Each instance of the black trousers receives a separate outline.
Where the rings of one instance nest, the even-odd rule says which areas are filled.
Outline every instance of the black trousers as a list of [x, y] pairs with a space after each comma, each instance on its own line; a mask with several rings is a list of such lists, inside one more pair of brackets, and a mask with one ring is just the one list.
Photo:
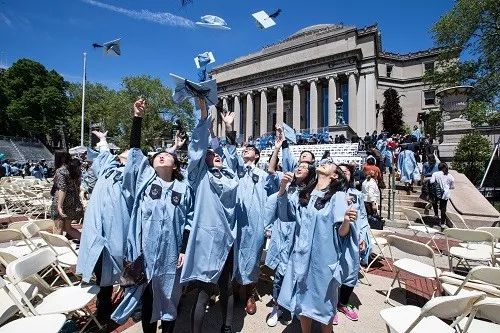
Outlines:
[[354, 287], [351, 287], [343, 284], [339, 289], [338, 305], [342, 305], [344, 306], [348, 305], [349, 299], [354, 289]]
[[[97, 319], [101, 322], [105, 322], [110, 320], [111, 315], [113, 311], [112, 298], [113, 290], [113, 286], [105, 286], [101, 288], [96, 297], [96, 315]], [[96, 284], [100, 286], [102, 274], [102, 258], [104, 250], [99, 257], [94, 268], [94, 273], [96, 277]]]
[[[233, 248], [231, 248], [217, 283], [220, 293], [219, 302], [220, 302], [224, 326], [232, 326], [234, 301], [233, 288]], [[198, 294], [191, 313], [191, 333], [201, 333], [206, 308], [211, 296], [215, 291], [216, 285], [210, 283], [198, 282]]]
[[447, 205], [448, 200], [440, 199], [433, 197], [432, 200], [432, 204], [434, 212], [435, 215], [438, 216], [438, 205], [441, 212], [440, 219], [441, 224], [445, 224], [449, 227], [452, 227], [453, 225], [447, 221], [446, 213]]
[[[142, 316], [141, 320], [142, 328], [144, 333], [156, 333], [157, 331], [158, 322], [155, 321], [151, 323], [151, 320], [153, 308], [153, 295], [152, 286], [150, 282], [146, 288], [143, 294], [142, 299]], [[162, 319], [161, 324], [162, 333], [172, 333], [174, 329], [175, 325], [175, 321], [163, 321]]]

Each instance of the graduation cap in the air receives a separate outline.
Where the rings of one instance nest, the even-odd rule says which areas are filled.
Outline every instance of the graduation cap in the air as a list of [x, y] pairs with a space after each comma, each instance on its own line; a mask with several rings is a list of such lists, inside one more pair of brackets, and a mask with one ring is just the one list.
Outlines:
[[95, 48], [103, 48], [104, 54], [109, 55], [117, 55], [117, 56], [121, 55], [120, 42], [121, 38], [102, 44], [94, 43], [91, 45]]
[[283, 123], [282, 126], [284, 135], [286, 140], [291, 143], [295, 144], [297, 143], [297, 139], [296, 134], [294, 129], [289, 126], [285, 123]]
[[[212, 79], [205, 81], [197, 83], [186, 79], [174, 74], [170, 73], [170, 76], [174, 79], [175, 87], [173, 97], [173, 101], [178, 104], [182, 103], [187, 99], [191, 97], [202, 97], [205, 99], [207, 106], [216, 105], [218, 101], [217, 96], [217, 87], [216, 80]], [[197, 99], [195, 99], [195, 104], [197, 104]]]
[[201, 21], [197, 21], [196, 24], [203, 27], [218, 29], [226, 30], [230, 30], [230, 27], [227, 26], [227, 24], [224, 19], [221, 18], [217, 16], [211, 15], [206, 15], [201, 17]]
[[194, 59], [196, 66], [198, 69], [207, 65], [215, 62], [215, 60], [214, 56], [212, 52], [208, 51], [197, 55]]
[[270, 14], [268, 14], [264, 11], [260, 11], [252, 14], [252, 15], [255, 19], [258, 27], [262, 29], [266, 29], [275, 25], [276, 25], [276, 23], [274, 19], [281, 13], [281, 9], [277, 9], [274, 13]]

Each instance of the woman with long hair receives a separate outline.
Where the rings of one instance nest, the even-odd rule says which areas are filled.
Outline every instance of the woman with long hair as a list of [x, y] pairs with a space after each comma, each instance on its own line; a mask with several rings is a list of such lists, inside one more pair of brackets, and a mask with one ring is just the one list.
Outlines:
[[149, 160], [140, 149], [141, 127], [145, 104], [142, 98], [134, 103], [134, 114], [130, 142], [130, 149], [124, 171], [124, 190], [129, 192], [134, 201], [127, 240], [127, 260], [132, 262], [143, 256], [146, 279], [143, 284], [125, 287], [125, 297], [111, 317], [121, 325], [130, 316], [138, 305], [142, 302], [142, 327], [144, 333], [155, 333], [157, 329], [157, 321], [161, 320], [162, 333], [173, 333], [177, 313], [177, 309], [182, 289], [180, 285], [180, 270], [184, 262], [184, 255], [187, 239], [184, 235], [191, 225], [194, 202], [191, 190], [181, 173], [180, 164], [175, 153], [165, 151], [157, 153]]
[[55, 153], [55, 174], [53, 180], [53, 185], [51, 193], [53, 197], [51, 209], [51, 215], [55, 222], [54, 233], [62, 235], [63, 231], [72, 239], [80, 240], [81, 235], [79, 231], [75, 229], [71, 226], [72, 221], [79, 221], [83, 216], [83, 206], [80, 197], [81, 169], [81, 165], [80, 161], [76, 159], [72, 159], [70, 154], [64, 151], [59, 151]]
[[433, 199], [432, 204], [434, 212], [436, 218], [438, 218], [438, 204], [441, 212], [440, 219], [440, 225], [443, 229], [445, 226], [452, 227], [451, 223], [448, 223], [446, 216], [447, 203], [451, 195], [451, 190], [454, 189], [454, 178], [449, 172], [448, 167], [446, 163], [443, 162], [438, 164], [438, 172], [433, 173], [430, 180], [430, 184], [434, 184], [434, 188]]
[[[284, 321], [291, 319], [288, 311], [278, 305], [278, 299], [280, 292], [283, 279], [293, 245], [293, 241], [295, 228], [295, 223], [287, 222], [282, 222], [276, 214], [271, 214], [272, 222], [271, 238], [266, 256], [265, 264], [274, 271], [272, 295], [274, 303], [271, 313], [268, 316], [266, 322], [268, 326], [273, 327], [277, 325], [278, 319], [283, 316]], [[310, 183], [314, 181], [316, 177], [315, 168], [310, 162], [303, 161], [298, 163], [297, 167], [294, 171], [294, 177], [287, 190], [288, 194], [291, 195], [298, 192]], [[280, 148], [284, 140], [282, 136], [278, 136], [275, 149], [272, 156], [268, 171], [273, 174], [276, 169], [277, 157]], [[276, 202], [277, 193], [270, 196], [269, 202], [270, 210], [276, 211]], [[284, 165], [290, 165], [291, 163], [286, 163], [287, 155], [283, 153]], [[281, 179], [284, 174], [275, 172], [276, 178]]]
[[[351, 226], [349, 237], [347, 237], [347, 244], [346, 249], [342, 254], [341, 267], [342, 265], [342, 284], [339, 290], [339, 299], [337, 307], [337, 311], [342, 313], [349, 319], [353, 321], [358, 321], [358, 314], [354, 307], [349, 304], [349, 299], [358, 281], [358, 276], [361, 262], [367, 264], [369, 256], [371, 252], [370, 228], [368, 222], [367, 215], [364, 203], [363, 194], [354, 187], [353, 168], [347, 164], [340, 164], [340, 168], [349, 182], [345, 190], [348, 196], [348, 200], [357, 211], [357, 219]], [[338, 315], [336, 314], [333, 320], [334, 325], [338, 324]]]
[[307, 185], [296, 194], [288, 194], [287, 189], [294, 177], [293, 173], [288, 173], [283, 176], [278, 194], [278, 216], [282, 222], [296, 222], [294, 247], [288, 262], [279, 296], [278, 303], [299, 317], [303, 333], [310, 333], [313, 319], [321, 324], [321, 333], [332, 333], [332, 319], [336, 311], [338, 300], [337, 291], [341, 283], [341, 273], [340, 262], [341, 254], [344, 250], [343, 238], [349, 234], [351, 221], [355, 220], [356, 212], [352, 210], [348, 211], [347, 198], [343, 190], [346, 183], [345, 176], [332, 159], [328, 158], [320, 162], [316, 170], [316, 180]]

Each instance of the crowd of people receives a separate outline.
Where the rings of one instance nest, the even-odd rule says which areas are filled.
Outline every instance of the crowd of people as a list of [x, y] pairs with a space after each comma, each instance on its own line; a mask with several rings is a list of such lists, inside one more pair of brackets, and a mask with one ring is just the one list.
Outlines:
[[24, 177], [28, 176], [32, 176], [38, 179], [45, 179], [50, 177], [53, 171], [48, 165], [45, 160], [41, 160], [37, 162], [33, 161], [27, 161], [26, 163], [12, 162], [6, 159], [0, 163], [0, 177], [20, 176]]

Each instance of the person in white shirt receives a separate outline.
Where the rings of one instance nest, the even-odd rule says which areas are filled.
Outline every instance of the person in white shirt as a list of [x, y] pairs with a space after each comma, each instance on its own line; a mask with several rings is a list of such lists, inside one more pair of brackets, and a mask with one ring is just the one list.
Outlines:
[[436, 218], [438, 218], [438, 203], [440, 211], [441, 209], [440, 224], [441, 228], [443, 228], [447, 225], [451, 227], [446, 218], [446, 211], [447, 203], [449, 199], [451, 194], [451, 190], [454, 189], [454, 177], [448, 173], [448, 167], [446, 163], [441, 163], [437, 166], [439, 171], [433, 173], [430, 180], [430, 184], [434, 184], [434, 193], [432, 203], [433, 208], [434, 212]]
[[362, 192], [364, 195], [365, 203], [370, 204], [373, 212], [376, 212], [378, 203], [380, 200], [380, 191], [377, 184], [376, 180], [374, 178], [375, 172], [371, 170], [367, 172], [365, 181], [363, 181], [362, 186]]

